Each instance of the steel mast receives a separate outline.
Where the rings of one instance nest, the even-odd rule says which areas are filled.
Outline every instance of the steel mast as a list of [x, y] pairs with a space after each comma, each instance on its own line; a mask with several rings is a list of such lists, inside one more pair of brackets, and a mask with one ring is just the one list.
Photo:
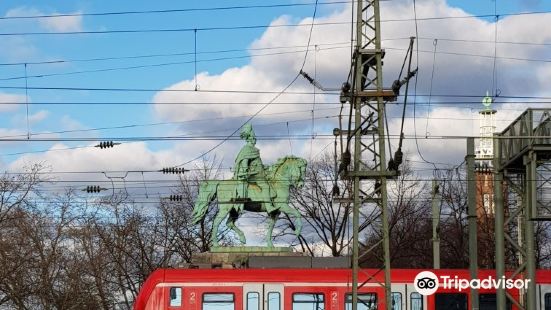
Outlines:
[[[380, 28], [380, 13], [379, 0], [357, 0], [355, 28], [355, 35], [356, 43], [353, 55], [352, 82], [344, 85], [342, 90], [341, 99], [342, 103], [348, 102], [352, 105], [350, 119], [354, 123], [349, 125], [349, 130], [338, 130], [336, 134], [347, 136], [346, 149], [341, 156], [341, 161], [339, 172], [341, 178], [353, 180], [353, 242], [352, 265], [353, 277], [352, 282], [352, 309], [357, 310], [358, 288], [362, 287], [366, 282], [373, 279], [376, 275], [366, 275], [367, 280], [361, 284], [359, 280], [359, 247], [360, 215], [364, 216], [363, 210], [368, 204], [377, 208], [382, 230], [382, 239], [370, 249], [382, 244], [384, 265], [384, 282], [386, 309], [392, 310], [390, 268], [390, 254], [387, 197], [387, 179], [397, 176], [397, 171], [388, 171], [385, 153], [385, 102], [396, 100], [396, 94], [390, 89], [383, 89], [382, 62], [385, 52], [381, 47]], [[353, 153], [349, 146], [353, 137], [354, 141]], [[369, 249], [361, 255], [368, 254]]]

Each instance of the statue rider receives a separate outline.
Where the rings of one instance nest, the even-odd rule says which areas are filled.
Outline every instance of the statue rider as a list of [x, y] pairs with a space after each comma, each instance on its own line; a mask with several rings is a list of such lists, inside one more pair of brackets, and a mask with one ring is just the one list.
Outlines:
[[275, 210], [272, 201], [270, 193], [270, 187], [266, 179], [263, 162], [262, 164], [259, 150], [256, 146], [256, 137], [251, 124], [247, 123], [243, 127], [240, 134], [240, 138], [246, 140], [246, 144], [242, 147], [235, 160], [234, 175], [234, 179], [239, 181], [236, 187], [237, 195], [238, 198], [249, 198], [248, 192], [249, 184], [252, 183], [256, 184], [259, 188], [259, 197], [262, 202], [265, 202], [266, 210], [269, 213]]

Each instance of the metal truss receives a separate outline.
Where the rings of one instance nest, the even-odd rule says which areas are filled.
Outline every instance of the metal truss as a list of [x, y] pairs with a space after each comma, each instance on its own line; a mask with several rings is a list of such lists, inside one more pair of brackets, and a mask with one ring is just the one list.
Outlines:
[[[353, 310], [357, 309], [358, 288], [362, 287], [367, 281], [373, 279], [376, 275], [367, 275], [363, 278], [368, 279], [363, 283], [359, 283], [359, 248], [360, 216], [368, 207], [375, 208], [379, 217], [382, 239], [361, 255], [365, 256], [370, 251], [381, 245], [383, 249], [384, 263], [384, 281], [386, 309], [392, 309], [391, 296], [389, 234], [387, 200], [387, 179], [396, 176], [396, 172], [387, 170], [385, 151], [385, 103], [396, 100], [395, 92], [390, 89], [383, 89], [382, 62], [385, 53], [381, 46], [379, 0], [358, 0], [356, 11], [356, 44], [353, 57], [352, 82], [343, 86], [341, 98], [342, 103], [348, 102], [352, 105], [354, 126], [350, 125], [350, 130], [340, 130], [336, 133], [347, 137], [347, 147], [354, 138], [354, 147], [352, 153], [348, 147], [342, 155], [341, 161], [340, 178], [351, 179], [354, 183], [353, 195], [353, 251], [352, 255], [353, 279], [352, 295], [353, 301]], [[363, 230], [370, 225], [361, 225]]]
[[[496, 207], [495, 229], [496, 233], [496, 273], [498, 278], [504, 276], [507, 268], [507, 278], [521, 277], [530, 281], [528, 286], [517, 300], [503, 289], [497, 289], [497, 309], [505, 309], [506, 298], [521, 309], [535, 310], [537, 306], [536, 296], [535, 275], [536, 266], [535, 255], [535, 236], [534, 221], [541, 220], [551, 220], [551, 211], [550, 207], [551, 191], [551, 109], [529, 109], [524, 112], [499, 135], [495, 139], [495, 163], [496, 173], [494, 191]], [[516, 254], [516, 259], [511, 259], [511, 255], [506, 255], [507, 250], [512, 250]], [[510, 194], [505, 196], [502, 189], [505, 184]], [[513, 202], [506, 206], [506, 201]], [[507, 199], [512, 196], [516, 199]]]

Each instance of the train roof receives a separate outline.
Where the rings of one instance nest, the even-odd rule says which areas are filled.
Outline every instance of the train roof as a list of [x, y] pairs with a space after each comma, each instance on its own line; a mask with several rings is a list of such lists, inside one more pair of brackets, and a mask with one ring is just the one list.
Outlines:
[[[352, 282], [352, 269], [323, 269], [319, 268], [303, 269], [290, 268], [272, 269], [188, 269], [181, 268], [179, 269], [159, 269], [153, 272], [144, 283], [140, 291], [139, 297], [136, 301], [136, 307], [145, 302], [158, 284], [165, 283], [195, 283], [204, 282], [216, 284], [221, 283], [264, 282], [262, 283], [281, 282], [334, 283]], [[393, 283], [412, 283], [417, 274], [428, 269], [391, 269], [391, 278]], [[369, 277], [374, 276], [369, 282], [384, 282], [384, 274], [382, 269], [362, 269], [359, 273], [359, 281], [366, 281]], [[429, 270], [440, 276], [444, 275], [452, 277], [470, 278], [468, 269], [440, 269], [438, 270]], [[551, 270], [537, 270], [535, 280], [539, 283], [551, 284]], [[495, 277], [495, 270], [479, 270], [479, 278]]]

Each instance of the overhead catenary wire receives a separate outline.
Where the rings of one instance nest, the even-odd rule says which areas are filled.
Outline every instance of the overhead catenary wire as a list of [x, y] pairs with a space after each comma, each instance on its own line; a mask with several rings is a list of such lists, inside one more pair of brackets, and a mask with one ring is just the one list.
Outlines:
[[[260, 105], [263, 103], [248, 101], [238, 102], [234, 101], [230, 102], [203, 102], [197, 100], [193, 101], [156, 101], [152, 102], [140, 101], [77, 101], [29, 102], [29, 105], [105, 105], [109, 106], [126, 105], [207, 105]], [[499, 105], [510, 104], [529, 104], [534, 105], [551, 103], [551, 97], [542, 97], [538, 98], [527, 98], [523, 101], [519, 100], [512, 100], [494, 103]], [[481, 101], [454, 100], [456, 101], [436, 101], [432, 100], [430, 104], [434, 106], [461, 105], [479, 105]], [[282, 102], [273, 102], [272, 105], [312, 105], [312, 101], [284, 101]], [[316, 101], [316, 105], [334, 106], [336, 109], [341, 103]], [[13, 101], [11, 102], [2, 102], [2, 105], [19, 105], [22, 103]], [[500, 98], [507, 99], [524, 98], [509, 96], [504, 97], [500, 95]], [[429, 102], [417, 101], [417, 105], [428, 105]], [[457, 108], [464, 109], [471, 109], [479, 107], [462, 107], [458, 106]], [[517, 109], [501, 108], [500, 106], [500, 110], [515, 110]], [[432, 97], [437, 97], [448, 98], [433, 94]], [[428, 95], [419, 94], [420, 97], [428, 97]], [[411, 94], [407, 97], [415, 97], [415, 95]], [[467, 97], [471, 96], [459, 96], [455, 98]]]
[[[196, 8], [182, 9], [160, 10], [136, 11], [97, 13], [72, 13], [45, 15], [23, 16], [6, 16], [0, 17], [0, 20], [13, 19], [26, 19], [49, 18], [79, 16], [119, 15], [146, 13], [164, 13], [190, 11], [203, 11], [239, 9], [266, 8], [276, 7], [279, 5], [275, 4], [274, 5], [242, 6], [207, 8]], [[188, 28], [175, 29], [148, 29], [134, 30], [130, 29], [126, 30], [83, 31], [57, 32], [33, 32], [11, 33], [0, 33], [0, 35], [38, 35], [61, 34], [84, 34], [107, 33], [140, 32], [177, 31], [192, 31]], [[382, 23], [388, 22], [429, 21], [459, 19], [486, 18], [491, 18], [496, 16], [495, 12], [494, 14], [465, 15], [457, 16], [435, 16], [393, 19], [383, 19], [379, 21]], [[525, 16], [547, 14], [551, 13], [551, 11], [531, 11], [527, 12], [520, 12], [502, 13], [501, 16]], [[320, 2], [316, 2], [310, 3], [281, 4], [280, 6], [291, 6], [312, 5], [316, 6], [320, 4], [342, 4], [349, 3], [349, 1]], [[234, 26], [230, 29], [240, 29], [248, 27], [263, 28], [267, 25], [257, 25], [255, 26]], [[214, 30], [227, 29], [220, 27], [207, 27], [203, 28], [199, 28], [196, 30]], [[349, 22], [340, 22], [341, 25]], [[274, 27], [281, 27], [279, 24]]]
[[[28, 90], [48, 90], [71, 91], [89, 91], [112, 92], [177, 92], [193, 92], [218, 93], [261, 94], [300, 95], [311, 95], [314, 93], [310, 91], [287, 91], [283, 92], [271, 90], [234, 89], [200, 89], [196, 91], [193, 89], [167, 88], [163, 89], [157, 88], [134, 88], [112, 87], [62, 87], [40, 86], [29, 86]], [[551, 100], [551, 96], [516, 95], [508, 94], [500, 94], [500, 98], [505, 99], [534, 99]], [[451, 98], [481, 98], [480, 94], [433, 94], [434, 97]], [[1, 85], [0, 89], [20, 90], [24, 90], [25, 86], [5, 86]], [[327, 96], [337, 96], [341, 93], [334, 91], [322, 93]], [[412, 94], [411, 97], [426, 97], [428, 94]], [[253, 103], [256, 104], [263, 104], [261, 103]], [[285, 102], [280, 104], [286, 104]]]
[[429, 116], [431, 112], [431, 107], [432, 93], [433, 87], [434, 75], [436, 67], [436, 56], [438, 40], [436, 38], [433, 42], [434, 49], [433, 50], [433, 58], [431, 74], [429, 90], [428, 102], [426, 118], [425, 135], [426, 137], [428, 134]]
[[[80, 149], [97, 147], [90, 144], [90, 146], [82, 146], [62, 148], [56, 149], [52, 149], [29, 151], [16, 152], [14, 153], [0, 154], [0, 156], [10, 156], [28, 154], [37, 153], [41, 153], [53, 151], [59, 151]], [[310, 117], [305, 119], [294, 119], [286, 121], [282, 121], [265, 123], [257, 124], [257, 126], [263, 127], [267, 126], [271, 126], [281, 124], [287, 124], [288, 138], [291, 146], [291, 140], [292, 136], [289, 130], [289, 123], [296, 122], [300, 122], [311, 121]], [[112, 129], [112, 128], [95, 128], [97, 129], [83, 130], [72, 130], [43, 133], [33, 133], [34, 136], [56, 133], [81, 132], [85, 131], [97, 130]], [[326, 115], [317, 117], [316, 119], [326, 119], [336, 118], [336, 115]], [[6, 138], [15, 138], [24, 136], [22, 135], [12, 135], [10, 136], [0, 136], [0, 140]], [[227, 129], [221, 129], [203, 133], [211, 133], [222, 132]], [[182, 124], [187, 122], [168, 122], [166, 123], [160, 123], [163, 124]], [[121, 126], [113, 128], [122, 128], [136, 127], [138, 126]], [[203, 120], [194, 120], [194, 122], [205, 121]], [[91, 141], [98, 138], [91, 138], [90, 142]], [[295, 112], [286, 112], [289, 113], [297, 113]], [[275, 114], [283, 114], [282, 112]], [[219, 119], [225, 119], [223, 118], [216, 118]], [[291, 148], [292, 151], [292, 145]]]
[[498, 32], [499, 16], [497, 13], [497, 0], [494, 0], [494, 12], [495, 16], [494, 29], [494, 53], [493, 57], [492, 78], [492, 85], [491, 83], [492, 90], [492, 94], [494, 98], [498, 96], [497, 83], [497, 48]]
[[[225, 31], [248, 30], [258, 29], [281, 28], [306, 27], [311, 26], [308, 24], [257, 24], [253, 25], [218, 26], [203, 27], [183, 28], [174, 28], [128, 29], [106, 30], [87, 30], [77, 31], [55, 32], [43, 32], [39, 31], [35, 32], [0, 32], [0, 37], [19, 36], [45, 36], [82, 35], [105, 34], [132, 34], [155, 33], [171, 33], [192, 32], [199, 31], [197, 32]], [[322, 22], [314, 24], [317, 26], [331, 26], [349, 24], [346, 22], [334, 21], [336, 22]]]
[[[23, 65], [26, 63], [29, 65], [47, 65], [67, 63], [78, 62], [96, 62], [100, 61], [123, 60], [149, 58], [167, 57], [184, 56], [191, 56], [195, 54], [193, 50], [186, 52], [157, 53], [143, 54], [122, 55], [116, 56], [107, 56], [87, 58], [54, 59], [33, 61], [28, 60], [24, 62], [8, 62], [0, 63], [0, 66], [14, 66]], [[250, 47], [242, 49], [220, 49], [197, 51], [197, 55], [208, 54], [220, 54], [242, 52], [264, 51], [269, 50], [275, 50], [297, 48], [306, 48], [306, 45], [288, 45], [285, 46]], [[317, 46], [338, 46], [347, 45], [349, 42], [318, 42]]]
[[311, 41], [313, 28], [315, 23], [315, 19], [317, 11], [317, 6], [318, 0], [316, 0], [312, 16], [312, 21], [310, 25], [310, 29], [306, 46], [305, 54], [300, 69], [290, 83], [285, 87], [278, 93], [269, 101], [258, 110], [250, 117], [244, 122], [233, 132], [219, 143], [214, 146], [193, 159], [181, 164], [176, 166], [183, 166], [188, 164], [207, 155], [216, 149], [232, 137], [236, 133], [246, 124], [253, 119], [275, 101], [293, 85], [296, 81], [300, 75], [300, 71], [304, 68], [307, 58]]
[[[211, 62], [240, 59], [246, 59], [254, 57], [260, 57], [277, 56], [289, 54], [293, 54], [305, 52], [305, 50], [296, 50], [294, 51], [287, 51], [268, 53], [243, 55], [239, 56], [233, 56], [204, 59], [197, 59], [196, 57], [192, 60], [167, 62], [150, 64], [137, 65], [94, 69], [74, 71], [50, 73], [36, 74], [27, 76], [19, 76], [0, 78], [0, 81], [6, 81], [23, 79], [34, 78], [41, 78], [57, 76], [61, 76], [81, 74], [92, 73], [109, 72], [127, 70], [169, 66], [190, 64], [194, 64], [194, 81], [195, 87], [194, 91], [197, 91], [197, 63]], [[337, 47], [324, 48], [323, 50], [333, 50], [346, 48], [346, 46]]]
[[[102, 139], [117, 141], [132, 142], [155, 141], [204, 141], [239, 140], [239, 137], [230, 137], [223, 135], [191, 135], [187, 136], [121, 136], [105, 137]], [[83, 137], [61, 138], [31, 138], [32, 139], [20, 138], [6, 138], [0, 139], [0, 142], [76, 142], [97, 141], [97, 138]], [[404, 139], [433, 140], [448, 140], [472, 138], [482, 138], [482, 136], [466, 135], [461, 135], [433, 135], [426, 137], [417, 137], [414, 135], [409, 136], [405, 134]], [[290, 136], [286, 135], [273, 135], [257, 136], [257, 140], [262, 141], [270, 141], [283, 139], [308, 140], [313, 136], [309, 134], [294, 134]], [[494, 137], [494, 139], [545, 139], [549, 136], [538, 136], [518, 135], [520, 136]], [[318, 134], [315, 138], [326, 139], [331, 139], [335, 136], [332, 134]], [[399, 133], [386, 136], [400, 138]]]
[[[181, 124], [191, 122], [197, 122], [220, 119], [224, 118], [214, 118], [212, 119], [202, 119], [177, 122], [170, 122], [146, 124], [142, 124], [97, 128], [75, 130], [56, 131], [48, 132], [33, 132], [32, 135], [37, 136], [51, 134], [82, 132], [127, 128], [131, 128], [143, 126], [152, 126], [172, 124]], [[0, 154], [0, 156], [12, 156], [37, 153], [42, 153], [54, 151], [62, 151], [79, 149], [94, 148], [93, 144], [86, 146], [81, 146], [53, 149], [25, 151]], [[438, 117], [433, 117], [433, 119], [438, 120], [472, 121], [478, 120], [475, 118]], [[285, 123], [307, 121], [311, 119], [298, 119], [296, 120], [258, 124], [256, 126], [270, 126]], [[23, 133], [22, 135], [14, 135], [0, 136], [0, 139], [9, 138], [26, 137]], [[336, 116], [332, 116], [321, 116], [315, 119], [325, 119], [336, 118]], [[497, 121], [510, 123], [514, 119], [501, 119]], [[275, 114], [296, 113], [301, 111], [295, 112], [282, 112], [270, 114], [271, 115]], [[387, 117], [390, 119], [404, 119], [401, 117]], [[235, 116], [239, 118], [246, 117], [247, 116]], [[405, 119], [410, 119], [413, 117], [407, 117], [406, 115]], [[332, 109], [318, 109], [321, 110], [334, 110]], [[305, 110], [302, 112], [310, 112], [310, 110]], [[315, 138], [316, 134], [312, 134], [312, 137]]]
[[[329, 5], [346, 4], [350, 1], [325, 1], [321, 2], [278, 3], [255, 5], [238, 5], [230, 6], [208, 7], [182, 8], [151, 10], [114, 11], [102, 12], [90, 12], [68, 13], [43, 14], [35, 15], [24, 15], [14, 16], [12, 15], [0, 17], [0, 20], [27, 19], [40, 19], [66, 17], [104, 16], [115, 15], [115, 16], [128, 15], [157, 14], [173, 13], [194, 12], [209, 11], [207, 12], [216, 11], [234, 10], [255, 9], [278, 8], [298, 7], [318, 5]], [[381, 0], [385, 2], [390, 0]]]
[[[419, 74], [416, 74], [414, 78], [415, 78], [414, 83], [414, 91], [415, 95], [413, 99], [413, 125], [414, 139], [417, 153], [424, 162], [433, 164], [434, 168], [437, 168], [435, 163], [426, 160], [421, 151], [420, 148], [417, 137], [416, 115], [417, 95], [418, 78]], [[415, 26], [415, 37], [419, 38], [418, 26], [417, 13], [416, 4], [416, 0], [413, 0], [413, 7]], [[420, 67], [419, 58], [419, 40], [417, 38], [416, 43], [416, 65], [418, 69]]]

